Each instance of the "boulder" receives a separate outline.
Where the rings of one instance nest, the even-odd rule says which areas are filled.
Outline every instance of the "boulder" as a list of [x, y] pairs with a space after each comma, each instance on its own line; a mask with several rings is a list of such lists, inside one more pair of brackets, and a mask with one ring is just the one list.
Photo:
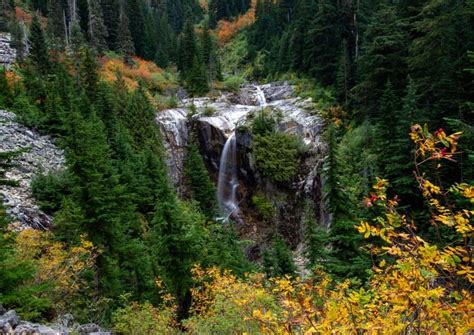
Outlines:
[[12, 332], [10, 331], [15, 328], [19, 323], [19, 318], [14, 310], [10, 310], [2, 315], [1, 317], [0, 315], [0, 334]]

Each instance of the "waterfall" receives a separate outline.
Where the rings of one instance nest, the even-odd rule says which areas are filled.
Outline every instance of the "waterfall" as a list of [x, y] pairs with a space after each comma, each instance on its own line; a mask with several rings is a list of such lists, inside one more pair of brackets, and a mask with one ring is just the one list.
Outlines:
[[264, 107], [267, 105], [267, 101], [264, 93], [260, 86], [256, 86], [256, 94], [257, 102], [260, 104], [258, 105]]
[[223, 216], [220, 220], [226, 221], [233, 214], [238, 212], [237, 191], [238, 185], [236, 160], [237, 160], [236, 152], [237, 146], [235, 132], [226, 140], [220, 160], [220, 163], [218, 181], [218, 202], [220, 210]]

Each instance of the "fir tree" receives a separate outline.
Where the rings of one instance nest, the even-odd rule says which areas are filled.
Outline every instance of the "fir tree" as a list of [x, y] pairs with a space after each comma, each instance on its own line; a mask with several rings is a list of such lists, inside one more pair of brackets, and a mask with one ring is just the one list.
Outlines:
[[30, 29], [30, 39], [29, 37], [30, 45], [30, 54], [29, 58], [32, 64], [36, 69], [42, 73], [46, 73], [50, 68], [50, 63], [48, 51], [48, 47], [38, 16], [34, 15]]
[[187, 148], [187, 153], [184, 162], [184, 172], [185, 182], [191, 193], [192, 199], [196, 201], [203, 214], [209, 219], [214, 219], [217, 214], [217, 202], [216, 191], [214, 185], [210, 179], [201, 155], [198, 150], [197, 146], [192, 142]]
[[270, 277], [276, 277], [286, 275], [293, 275], [296, 271], [296, 267], [294, 263], [293, 258], [289, 249], [283, 237], [279, 233], [273, 237], [272, 243], [270, 247], [266, 249], [263, 255], [263, 264], [265, 273]]
[[127, 8], [128, 16], [130, 24], [130, 30], [132, 38], [134, 43], [134, 47], [137, 55], [141, 57], [146, 57], [146, 47], [145, 24], [145, 18], [143, 10], [142, 2], [139, 0], [127, 0]]
[[130, 23], [127, 15], [125, 11], [121, 7], [120, 12], [118, 26], [116, 41], [115, 50], [116, 50], [123, 55], [125, 60], [128, 64], [132, 64], [132, 57], [135, 51], [131, 33], [129, 27]]
[[89, 17], [88, 32], [90, 41], [92, 46], [97, 49], [98, 52], [103, 53], [107, 48], [107, 36], [108, 38], [107, 28], [105, 25], [101, 6], [99, 1], [88, 0], [88, 11]]
[[208, 92], [209, 88], [208, 77], [205, 65], [202, 62], [198, 56], [194, 56], [192, 68], [190, 70], [187, 81], [187, 85], [191, 92], [196, 95], [202, 95]]
[[48, 22], [47, 29], [48, 33], [58, 46], [64, 43], [66, 35], [65, 27], [66, 23], [65, 10], [63, 9], [62, 0], [48, 0]]

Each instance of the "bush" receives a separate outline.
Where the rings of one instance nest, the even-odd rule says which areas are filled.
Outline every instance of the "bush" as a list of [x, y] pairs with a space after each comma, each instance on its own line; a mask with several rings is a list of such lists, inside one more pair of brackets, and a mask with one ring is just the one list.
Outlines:
[[203, 115], [209, 117], [214, 116], [216, 112], [216, 109], [214, 107], [207, 105], [204, 108]]
[[257, 194], [252, 197], [252, 202], [255, 206], [259, 215], [263, 218], [264, 221], [268, 221], [272, 219], [275, 215], [276, 213], [276, 209], [272, 202], [264, 195], [260, 193], [261, 194]]
[[139, 304], [135, 302], [130, 305], [116, 311], [113, 317], [114, 330], [119, 333], [134, 335], [138, 335], [147, 334], [151, 335], [172, 334], [178, 334], [178, 331], [172, 326], [173, 316], [171, 309], [167, 308], [157, 308], [147, 302], [143, 304]]
[[237, 92], [240, 90], [241, 84], [242, 86], [245, 82], [244, 78], [240, 77], [242, 76], [237, 76], [233, 75], [235, 76], [231, 76], [225, 79], [224, 84], [225, 89], [232, 92]]
[[263, 135], [261, 136], [274, 132], [277, 124], [277, 121], [271, 114], [268, 110], [262, 109], [258, 114], [258, 115], [254, 117], [252, 124], [252, 133], [255, 135]]
[[270, 178], [276, 182], [289, 182], [294, 176], [296, 174], [299, 163], [299, 156], [302, 146], [301, 140], [297, 137], [293, 135], [281, 133], [273, 133], [262, 136], [263, 135], [256, 135], [254, 139], [254, 145], [253, 152], [257, 168], [261, 171], [263, 175]]

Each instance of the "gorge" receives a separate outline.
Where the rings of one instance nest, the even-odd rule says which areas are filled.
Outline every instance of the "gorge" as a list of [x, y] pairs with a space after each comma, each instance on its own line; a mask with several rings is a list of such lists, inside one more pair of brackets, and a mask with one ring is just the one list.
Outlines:
[[[178, 107], [158, 112], [156, 119], [162, 132], [167, 153], [167, 162], [174, 184], [183, 193], [183, 164], [187, 145], [192, 141], [196, 141], [209, 172], [216, 183], [221, 220], [226, 221], [229, 217], [239, 224], [239, 230], [243, 237], [254, 240], [257, 244], [266, 243], [275, 229], [290, 237], [296, 247], [302, 240], [302, 220], [304, 216], [303, 206], [297, 204], [309, 202], [320, 225], [326, 228], [330, 223], [330, 217], [324, 202], [322, 168], [327, 149], [322, 137], [324, 123], [319, 111], [311, 100], [297, 97], [292, 86], [286, 82], [277, 82], [264, 85], [244, 85], [236, 93], [222, 93], [216, 97], [185, 99], [180, 102]], [[298, 163], [297, 172], [291, 182], [285, 185], [274, 181], [259, 170], [253, 151], [254, 139], [251, 128], [254, 120], [263, 111], [279, 120], [276, 132], [293, 135], [300, 139], [306, 148]], [[257, 195], [265, 198], [275, 210], [275, 215], [264, 220], [257, 214], [258, 210], [252, 198]]]

